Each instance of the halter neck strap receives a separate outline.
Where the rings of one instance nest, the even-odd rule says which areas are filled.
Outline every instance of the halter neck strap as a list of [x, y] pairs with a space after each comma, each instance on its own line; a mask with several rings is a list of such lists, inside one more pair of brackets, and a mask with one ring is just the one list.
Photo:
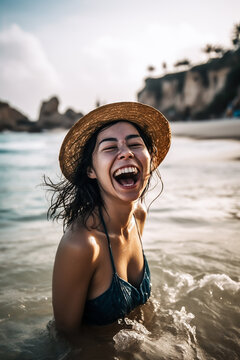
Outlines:
[[134, 219], [136, 226], [138, 234], [138, 236], [140, 240], [142, 248], [142, 252], [143, 250], [143, 248], [141, 235], [139, 227], [136, 219], [135, 214], [133, 214]]
[[[99, 208], [99, 214], [101, 222], [103, 226], [104, 231], [107, 238], [109, 250], [110, 256], [111, 261], [113, 270], [116, 275], [117, 273], [116, 269], [112, 252], [111, 244], [107, 229], [105, 222], [103, 217], [101, 208]], [[144, 257], [144, 253], [143, 249], [141, 236], [140, 231], [135, 215], [133, 214], [134, 219], [138, 234], [139, 239], [140, 239], [143, 255]]]
[[111, 261], [114, 273], [117, 273], [116, 270], [113, 257], [112, 251], [111, 244], [107, 229], [105, 222], [103, 217], [101, 208], [99, 208], [99, 211], [100, 219], [102, 223], [106, 237], [107, 237], [108, 244], [110, 256]]

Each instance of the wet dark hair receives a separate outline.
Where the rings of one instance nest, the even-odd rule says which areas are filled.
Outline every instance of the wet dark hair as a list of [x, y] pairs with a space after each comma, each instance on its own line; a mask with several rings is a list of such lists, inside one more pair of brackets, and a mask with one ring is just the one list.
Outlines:
[[[89, 178], [87, 173], [90, 166], [92, 166], [92, 155], [95, 147], [98, 134], [104, 129], [118, 122], [123, 121], [130, 123], [137, 129], [149, 152], [152, 160], [156, 155], [156, 149], [149, 134], [138, 125], [123, 119], [119, 119], [100, 126], [92, 135], [86, 143], [79, 159], [78, 164], [72, 178], [72, 182], [64, 178], [57, 183], [55, 183], [48, 177], [44, 176], [44, 184], [52, 194], [51, 199], [51, 204], [48, 210], [47, 215], [48, 219], [57, 220], [62, 219], [64, 229], [72, 224], [77, 218], [85, 227], [89, 217], [95, 209], [100, 208], [104, 206], [97, 180]], [[141, 195], [141, 200], [147, 192], [152, 174], [152, 169], [151, 172], [148, 183]], [[161, 179], [160, 175], [156, 169], [159, 178]]]

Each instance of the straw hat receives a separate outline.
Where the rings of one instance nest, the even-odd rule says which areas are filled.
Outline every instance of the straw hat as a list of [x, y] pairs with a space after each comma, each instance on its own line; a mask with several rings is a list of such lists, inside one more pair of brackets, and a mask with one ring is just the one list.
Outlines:
[[82, 117], [74, 124], [65, 137], [61, 147], [59, 157], [60, 167], [65, 177], [70, 181], [71, 181], [85, 145], [88, 140], [97, 129], [103, 125], [116, 120], [127, 120], [138, 125], [150, 135], [156, 148], [156, 156], [153, 160], [154, 170], [160, 164], [165, 157], [169, 149], [170, 145], [171, 133], [169, 123], [162, 113], [150, 106], [141, 103], [133, 102], [119, 102], [109, 104], [99, 107]]

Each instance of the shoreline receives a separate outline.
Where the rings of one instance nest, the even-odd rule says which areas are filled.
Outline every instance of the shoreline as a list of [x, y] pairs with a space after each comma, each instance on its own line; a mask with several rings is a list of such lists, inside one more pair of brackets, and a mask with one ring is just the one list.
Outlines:
[[[192, 138], [200, 140], [222, 139], [236, 140], [240, 141], [240, 118], [232, 118], [228, 119], [201, 120], [182, 121], [170, 122], [170, 125], [172, 136]], [[31, 134], [46, 133], [52, 132], [53, 133], [59, 133], [66, 132], [69, 130], [61, 127], [57, 127], [52, 129], [44, 129], [39, 132], [17, 131], [8, 130], [0, 131], [0, 134], [13, 133], [27, 133]]]
[[188, 137], [197, 139], [201, 140], [206, 139], [225, 139], [240, 140], [240, 119], [236, 118], [236, 119], [230, 118], [232, 119], [216, 119], [212, 120], [190, 121], [179, 121], [170, 123], [172, 134], [173, 136], [182, 137]]

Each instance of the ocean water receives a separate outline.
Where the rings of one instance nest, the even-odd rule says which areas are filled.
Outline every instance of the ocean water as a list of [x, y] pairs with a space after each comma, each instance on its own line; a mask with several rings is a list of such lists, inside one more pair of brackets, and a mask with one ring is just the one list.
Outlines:
[[[46, 220], [47, 200], [44, 190], [40, 185], [44, 173], [54, 178], [60, 173], [57, 162], [58, 151], [65, 132], [49, 133], [37, 134], [0, 133], [0, 358], [4, 360], [47, 359], [112, 359], [116, 360], [191, 359], [231, 360], [240, 359], [240, 272], [240, 142], [229, 140], [197, 140], [174, 137], [170, 151], [160, 170], [164, 184], [164, 190], [161, 196], [151, 205], [143, 237], [144, 248], [150, 264], [153, 288], [150, 300], [117, 324], [96, 328], [87, 328], [75, 348], [57, 336], [52, 319], [51, 294], [51, 276], [55, 253], [62, 231], [62, 224], [52, 224]], [[147, 204], [158, 194], [161, 185], [157, 185], [148, 195]]]

